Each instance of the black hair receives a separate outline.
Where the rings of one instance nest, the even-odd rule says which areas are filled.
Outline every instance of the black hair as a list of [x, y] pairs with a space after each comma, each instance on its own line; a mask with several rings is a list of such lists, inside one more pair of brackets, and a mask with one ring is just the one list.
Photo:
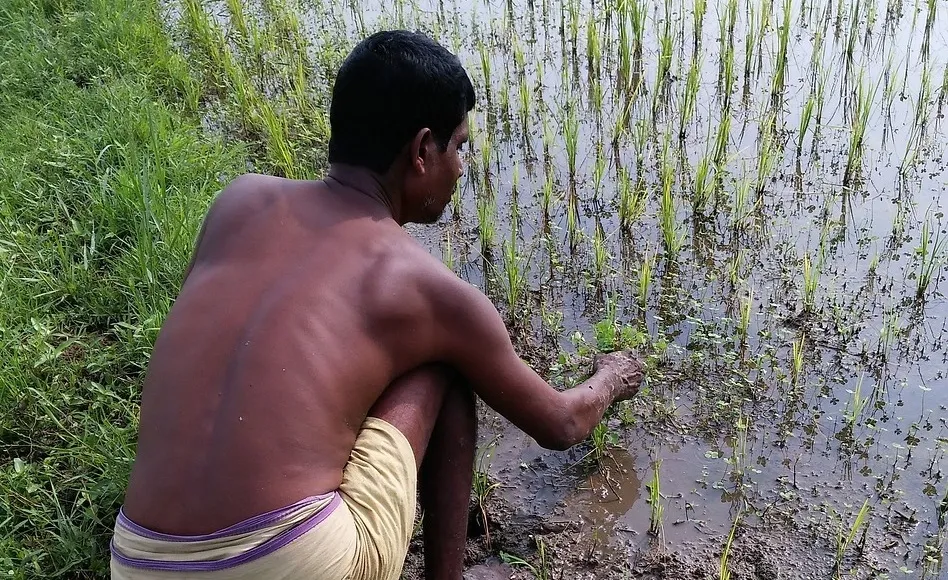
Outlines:
[[366, 167], [378, 173], [386, 172], [406, 143], [422, 128], [430, 128], [438, 146], [444, 151], [453, 133], [474, 105], [475, 97], [471, 81], [457, 57], [441, 45], [423, 34], [398, 30], [375, 33], [358, 44], [342, 64], [333, 86], [330, 113], [331, 132], [328, 157], [330, 162], [339, 162]]

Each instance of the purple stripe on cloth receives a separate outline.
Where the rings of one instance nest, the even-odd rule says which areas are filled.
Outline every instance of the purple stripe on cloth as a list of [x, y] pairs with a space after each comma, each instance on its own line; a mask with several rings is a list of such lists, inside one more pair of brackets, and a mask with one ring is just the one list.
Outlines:
[[[113, 539], [110, 545], [111, 554], [122, 565], [142, 569], [177, 572], [212, 572], [230, 568], [253, 561], [277, 551], [314, 528], [328, 518], [342, 502], [342, 496], [337, 492], [332, 492], [333, 497], [329, 504], [308, 519], [248, 551], [226, 559], [210, 561], [169, 561], [129, 558], [119, 552]], [[174, 536], [151, 531], [131, 522], [126, 516], [124, 520], [133, 526], [126, 526], [137, 534], [143, 529], [147, 534], [139, 534], [146, 538], [182, 542], [190, 542], [214, 539], [256, 531], [279, 521], [280, 517], [273, 514], [287, 515], [288, 510], [299, 508], [327, 498], [329, 494], [304, 499], [290, 506], [259, 515], [212, 534], [200, 536]], [[120, 511], [120, 518], [124, 517]]]
[[173, 542], [191, 542], [211, 540], [253, 532], [276, 523], [285, 518], [291, 512], [309, 505], [323, 501], [334, 495], [338, 496], [338, 491], [325, 494], [307, 497], [293, 504], [251, 517], [228, 527], [205, 535], [176, 535], [160, 533], [141, 526], [128, 518], [124, 512], [124, 508], [119, 508], [118, 523], [138, 535], [150, 539]]

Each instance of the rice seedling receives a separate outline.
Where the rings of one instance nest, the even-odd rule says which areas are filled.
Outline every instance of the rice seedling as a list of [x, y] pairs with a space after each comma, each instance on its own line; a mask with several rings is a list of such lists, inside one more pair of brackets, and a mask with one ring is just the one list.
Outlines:
[[296, 179], [302, 177], [297, 169], [292, 143], [289, 137], [285, 118], [277, 114], [267, 100], [261, 99], [258, 103], [258, 108], [257, 112], [260, 116], [267, 143], [267, 157], [274, 166], [280, 169], [287, 178]]
[[924, 134], [925, 129], [929, 115], [929, 107], [933, 99], [934, 92], [934, 88], [931, 77], [930, 68], [927, 60], [923, 65], [923, 70], [920, 80], [918, 97], [915, 103], [915, 113], [913, 123], [913, 127], [917, 129], [920, 134]]
[[766, 185], [778, 161], [777, 156], [782, 149], [775, 142], [775, 114], [771, 111], [765, 119], [760, 130], [758, 158], [756, 181], [756, 192], [758, 197], [762, 196]]
[[731, 574], [729, 563], [729, 557], [737, 529], [741, 520], [742, 514], [742, 508], [736, 514], [722, 552], [719, 564], [719, 580], [730, 580]]
[[801, 336], [796, 340], [792, 342], [792, 361], [791, 376], [793, 384], [797, 384], [802, 374], [805, 357], [805, 352], [806, 338], [805, 334], [801, 334]]
[[583, 458], [591, 457], [596, 464], [601, 464], [609, 455], [609, 448], [618, 444], [618, 435], [613, 431], [609, 429], [607, 421], [604, 420], [597, 424], [590, 436], [590, 441], [592, 444], [592, 450]]
[[693, 118], [695, 111], [699, 89], [701, 62], [697, 57], [692, 59], [686, 81], [683, 90], [681, 101], [679, 133], [679, 139], [685, 141], [687, 128], [690, 124]]
[[801, 156], [803, 144], [806, 134], [814, 114], [814, 109], [816, 105], [815, 100], [815, 96], [812, 91], [808, 96], [807, 100], [801, 112], [799, 125], [797, 131], [796, 150], [798, 159]]
[[877, 3], [869, 1], [867, 6], [866, 29], [863, 44], [863, 50], [865, 54], [870, 53], [871, 47], [871, 36], [874, 29], [877, 18]]
[[778, 30], [778, 49], [774, 66], [774, 70], [772, 86], [772, 95], [775, 102], [779, 102], [780, 97], [783, 93], [786, 81], [788, 50], [792, 10], [792, 0], [783, 0], [783, 18], [782, 23]]
[[496, 204], [494, 196], [486, 193], [478, 195], [477, 204], [477, 213], [482, 253], [486, 256], [490, 255], [491, 249], [494, 244], [495, 236], [495, 220]]
[[537, 547], [538, 561], [537, 567], [522, 558], [502, 551], [500, 555], [502, 561], [509, 566], [526, 568], [538, 580], [553, 580], [553, 576], [543, 540], [538, 536], [534, 538]]
[[726, 10], [719, 19], [720, 37], [721, 48], [719, 58], [719, 87], [723, 100], [723, 108], [729, 108], [736, 76], [734, 64], [734, 38], [733, 34], [737, 19], [737, 0], [728, 0]]
[[731, 114], [729, 110], [724, 110], [715, 135], [713, 150], [713, 159], [717, 174], [720, 175], [723, 171], [728, 152], [729, 144], [731, 120]]
[[922, 46], [921, 50], [922, 60], [927, 61], [930, 51], [930, 47], [931, 33], [933, 29], [936, 16], [937, 4], [937, 0], [927, 0], [927, 14], [926, 23], [924, 27]]
[[850, 19], [850, 29], [848, 34], [844, 51], [845, 72], [845, 76], [848, 77], [854, 63], [854, 57], [856, 44], [858, 37], [860, 18], [860, 14], [861, 0], [856, 0]]
[[513, 55], [517, 73], [521, 76], [525, 76], [526, 72], [526, 58], [521, 44], [515, 34], [512, 39]]
[[635, 122], [632, 134], [633, 147], [636, 159], [637, 174], [641, 175], [649, 140], [651, 136], [651, 129], [649, 123], [643, 119]]
[[741, 265], [743, 264], [746, 250], [740, 247], [733, 255], [729, 265], [729, 279], [732, 286], [736, 288], [741, 279]]
[[633, 58], [633, 42], [630, 35], [630, 28], [627, 21], [629, 17], [625, 6], [625, 2], [620, 2], [620, 15], [618, 19], [618, 56], [619, 62], [618, 73], [619, 81], [618, 86], [619, 90], [628, 92], [631, 87], [632, 82]]
[[853, 390], [847, 390], [852, 396], [851, 400], [843, 411], [843, 415], [846, 422], [846, 428], [851, 434], [868, 401], [868, 397], [862, 396], [862, 387], [864, 380], [864, 374], [861, 374]]
[[250, 29], [246, 20], [245, 11], [242, 0], [227, 0], [226, 3], [231, 24], [236, 32], [240, 41], [247, 42], [250, 38]]
[[210, 18], [198, 0], [183, 0], [184, 14], [183, 20], [189, 39], [201, 52], [205, 60], [203, 68], [208, 76], [208, 80], [218, 87], [224, 87], [224, 81], [221, 77], [221, 72], [224, 68], [224, 53], [226, 49], [221, 30]]
[[530, 114], [530, 104], [533, 98], [525, 76], [521, 76], [519, 83], [519, 90], [518, 92], [520, 108], [520, 118], [525, 130], [529, 124]]
[[728, 460], [731, 465], [733, 474], [739, 479], [744, 475], [746, 467], [748, 450], [747, 443], [747, 434], [749, 422], [748, 418], [741, 412], [738, 417], [735, 423], [735, 434], [732, 441], [733, 445], [732, 452], [732, 457]]
[[510, 90], [508, 82], [502, 82], [499, 93], [499, 111], [501, 114], [505, 129], [509, 128], [510, 104]]
[[594, 229], [593, 243], [594, 271], [597, 280], [600, 282], [607, 272], [608, 264], [611, 257], [608, 252], [605, 233], [601, 223], [597, 223]]
[[694, 0], [693, 8], [692, 12], [693, 18], [694, 44], [694, 53], [698, 54], [703, 32], [703, 25], [707, 7], [707, 0]]
[[478, 451], [472, 482], [472, 489], [474, 500], [480, 516], [484, 531], [486, 543], [489, 550], [491, 545], [490, 526], [487, 510], [487, 503], [495, 491], [500, 485], [500, 481], [491, 481], [489, 474], [490, 453], [493, 446], [493, 442]]
[[916, 290], [915, 295], [917, 299], [923, 300], [932, 281], [936, 279], [945, 260], [945, 251], [948, 239], [942, 238], [940, 230], [937, 226], [933, 228], [930, 224], [931, 219], [926, 219], [922, 224], [922, 228], [919, 246], [915, 250], [920, 265], [916, 280]]
[[598, 84], [600, 65], [602, 58], [602, 48], [600, 42], [600, 34], [597, 25], [594, 12], [590, 11], [588, 17], [586, 27], [587, 36], [586, 39], [587, 63], [587, 68], [591, 82]]
[[478, 37], [477, 44], [484, 84], [484, 88], [485, 94], [488, 104], [490, 103], [490, 98], [492, 83], [491, 61], [488, 48], [482, 37]]
[[660, 222], [665, 249], [669, 258], [673, 260], [677, 257], [684, 241], [684, 234], [679, 232], [679, 227], [676, 217], [677, 212], [674, 201], [673, 190], [675, 182], [675, 165], [669, 156], [667, 134], [662, 158], [661, 179], [662, 194], [660, 204]]
[[637, 291], [638, 304], [642, 312], [646, 312], [648, 295], [651, 284], [655, 256], [646, 252], [639, 269]]
[[674, 50], [674, 37], [671, 28], [671, 23], [670, 19], [666, 19], [661, 33], [659, 39], [659, 49], [658, 68], [656, 76], [656, 85], [653, 94], [653, 103], [652, 110], [654, 115], [658, 110], [659, 105], [663, 103], [669, 81], [669, 77]]
[[447, 232], [445, 238], [442, 252], [443, 262], [448, 269], [455, 272], [456, 261], [451, 240], [450, 232]]
[[654, 460], [652, 466], [653, 468], [651, 482], [647, 485], [648, 495], [648, 502], [650, 506], [650, 516], [648, 533], [654, 537], [661, 537], [663, 531], [664, 507], [662, 503], [662, 499], [660, 483], [660, 472], [661, 460]]
[[867, 124], [878, 85], [873, 86], [870, 90], [866, 86], [865, 71], [860, 71], [856, 85], [855, 109], [851, 123], [850, 144], [847, 157], [847, 162], [843, 180], [844, 186], [850, 186], [857, 178], [856, 176], [861, 170]]
[[759, 22], [759, 30], [756, 35], [757, 46], [754, 52], [757, 56], [758, 61], [755, 68], [758, 72], [762, 69], [764, 53], [762, 43], [766, 36], [767, 30], [770, 26], [773, 15], [773, 0], [762, 0]]
[[574, 103], [571, 101], [567, 103], [565, 110], [565, 117], [562, 129], [564, 137], [564, 144], [566, 149], [569, 175], [571, 181], [575, 181], [579, 134], [579, 125]]
[[617, 293], [611, 293], [607, 298], [605, 302], [604, 315], [603, 319], [594, 324], [597, 349], [602, 352], [611, 352], [621, 348], [619, 341], [618, 305], [619, 297]]
[[732, 227], [736, 230], [740, 230], [744, 225], [746, 220], [753, 212], [753, 205], [751, 201], [751, 190], [752, 182], [748, 177], [743, 177], [736, 185], [732, 207]]
[[816, 75], [818, 75], [823, 68], [824, 44], [825, 32], [824, 28], [817, 26], [814, 35], [812, 50], [810, 60], [810, 72], [815, 82]]
[[481, 135], [482, 141], [478, 148], [481, 157], [480, 164], [484, 181], [484, 194], [492, 194], [490, 176], [491, 178], [491, 167], [493, 146], [491, 134], [489, 130], [477, 132]]
[[518, 323], [520, 316], [520, 300], [526, 284], [528, 264], [526, 258], [518, 252], [517, 241], [518, 229], [516, 225], [516, 220], [512, 220], [510, 238], [502, 243], [502, 252], [504, 272], [503, 284], [508, 310], [508, 315], [511, 323]]
[[548, 168], [552, 165], [552, 156], [551, 151], [554, 144], [555, 137], [551, 126], [549, 122], [549, 117], [546, 106], [540, 103], [539, 112], [541, 119], [544, 162]]
[[714, 193], [714, 185], [715, 181], [711, 176], [711, 159], [710, 154], [704, 154], [695, 167], [695, 174], [693, 182], [694, 186], [694, 193], [692, 203], [694, 213], [703, 213], [707, 205]]
[[757, 21], [758, 17], [758, 12], [754, 3], [748, 3], [748, 21], [746, 27], [744, 47], [744, 55], [745, 59], [744, 66], [744, 89], [745, 99], [750, 93], [750, 79], [754, 72], [754, 66], [755, 47], [757, 43], [757, 37], [758, 25]]
[[604, 104], [604, 94], [601, 83], [598, 79], [594, 79], [590, 86], [590, 101], [596, 114], [597, 122], [601, 123], [602, 112]]
[[575, 192], [575, 188], [571, 185], [567, 194], [566, 205], [567, 231], [572, 248], [580, 238], [582, 231], [579, 226], [579, 213], [578, 200]]
[[742, 346], [747, 344], [748, 332], [750, 323], [754, 297], [753, 288], [750, 288], [741, 303], [738, 331], [739, 341]]
[[644, 212], [644, 187], [639, 187], [638, 184], [633, 184], [628, 172], [625, 168], [620, 168], [619, 173], [619, 211], [620, 223], [623, 228], [628, 230], [635, 221]]
[[551, 171], [548, 168], [542, 189], [542, 196], [541, 200], [544, 219], [545, 221], [549, 220], [551, 206], [556, 202], [554, 191], [554, 177]]
[[617, 21], [619, 37], [619, 79], [618, 88], [631, 96], [636, 92], [642, 73], [642, 46], [645, 28], [645, 9], [644, 0], [623, 0], [618, 2], [619, 14]]
[[847, 531], [841, 519], [839, 530], [837, 536], [837, 548], [834, 569], [836, 579], [842, 578], [843, 573], [842, 568], [843, 562], [846, 552], [856, 537], [859, 532], [867, 522], [871, 509], [867, 498]]
[[803, 288], [803, 305], [804, 311], [812, 312], [815, 304], [815, 295], [819, 284], [820, 274], [820, 264], [813, 265], [811, 261], [808, 253], [804, 255], [802, 266]]
[[817, 74], [815, 82], [815, 99], [816, 106], [815, 123], [814, 148], [819, 137], [821, 124], [822, 124], [824, 107], [826, 100], [826, 87], [831, 69], [827, 68]]

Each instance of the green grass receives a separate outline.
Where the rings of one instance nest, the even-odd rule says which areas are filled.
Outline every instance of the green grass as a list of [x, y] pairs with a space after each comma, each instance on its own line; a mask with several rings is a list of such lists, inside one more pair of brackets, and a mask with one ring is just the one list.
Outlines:
[[176, 292], [203, 212], [224, 180], [241, 172], [246, 162], [245, 149], [205, 135], [196, 111], [203, 87], [161, 31], [155, 4], [145, 0], [58, 2], [11, 0], [0, 5], [0, 24], [5, 40], [0, 46], [0, 201], [0, 253], [3, 265], [0, 310], [0, 516], [5, 538], [0, 544], [0, 570], [8, 578], [87, 578], [107, 575], [107, 544], [133, 456], [140, 383], [152, 342]]
[[[321, 50], [318, 65], [304, 61], [293, 10], [283, 3], [270, 3], [280, 14], [284, 56], [296, 54], [278, 70], [289, 80], [284, 93], [262, 98], [260, 71], [272, 69], [247, 65], [254, 35], [263, 34], [245, 19], [235, 25], [249, 54], [231, 51], [199, 4], [185, 2], [184, 32], [194, 56], [186, 59], [171, 45], [159, 21], [157, 4], [149, 0], [10, 0], [0, 5], [0, 116], [0, 257], [3, 264], [0, 293], [0, 519], [4, 532], [0, 547], [0, 571], [8, 578], [99, 578], [108, 575], [108, 542], [133, 458], [141, 380], [154, 339], [180, 285], [198, 226], [208, 205], [226, 181], [246, 170], [251, 160], [260, 171], [308, 176], [324, 164], [325, 118], [317, 105], [326, 94], [311, 90], [311, 69], [333, 69], [340, 50]], [[236, 129], [228, 143], [202, 129], [200, 112], [207, 98], [226, 99], [221, 116]], [[230, 10], [241, 11], [240, 2], [229, 2]]]

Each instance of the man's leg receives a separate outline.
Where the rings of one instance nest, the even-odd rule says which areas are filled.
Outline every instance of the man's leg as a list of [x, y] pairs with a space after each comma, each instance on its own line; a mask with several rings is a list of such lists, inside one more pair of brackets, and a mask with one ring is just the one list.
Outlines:
[[430, 365], [410, 371], [392, 383], [368, 414], [384, 420], [401, 431], [409, 441], [420, 469], [419, 482], [424, 519], [426, 578], [430, 580], [460, 580], [463, 568], [476, 435], [475, 397], [462, 377], [449, 368], [439, 365]]

